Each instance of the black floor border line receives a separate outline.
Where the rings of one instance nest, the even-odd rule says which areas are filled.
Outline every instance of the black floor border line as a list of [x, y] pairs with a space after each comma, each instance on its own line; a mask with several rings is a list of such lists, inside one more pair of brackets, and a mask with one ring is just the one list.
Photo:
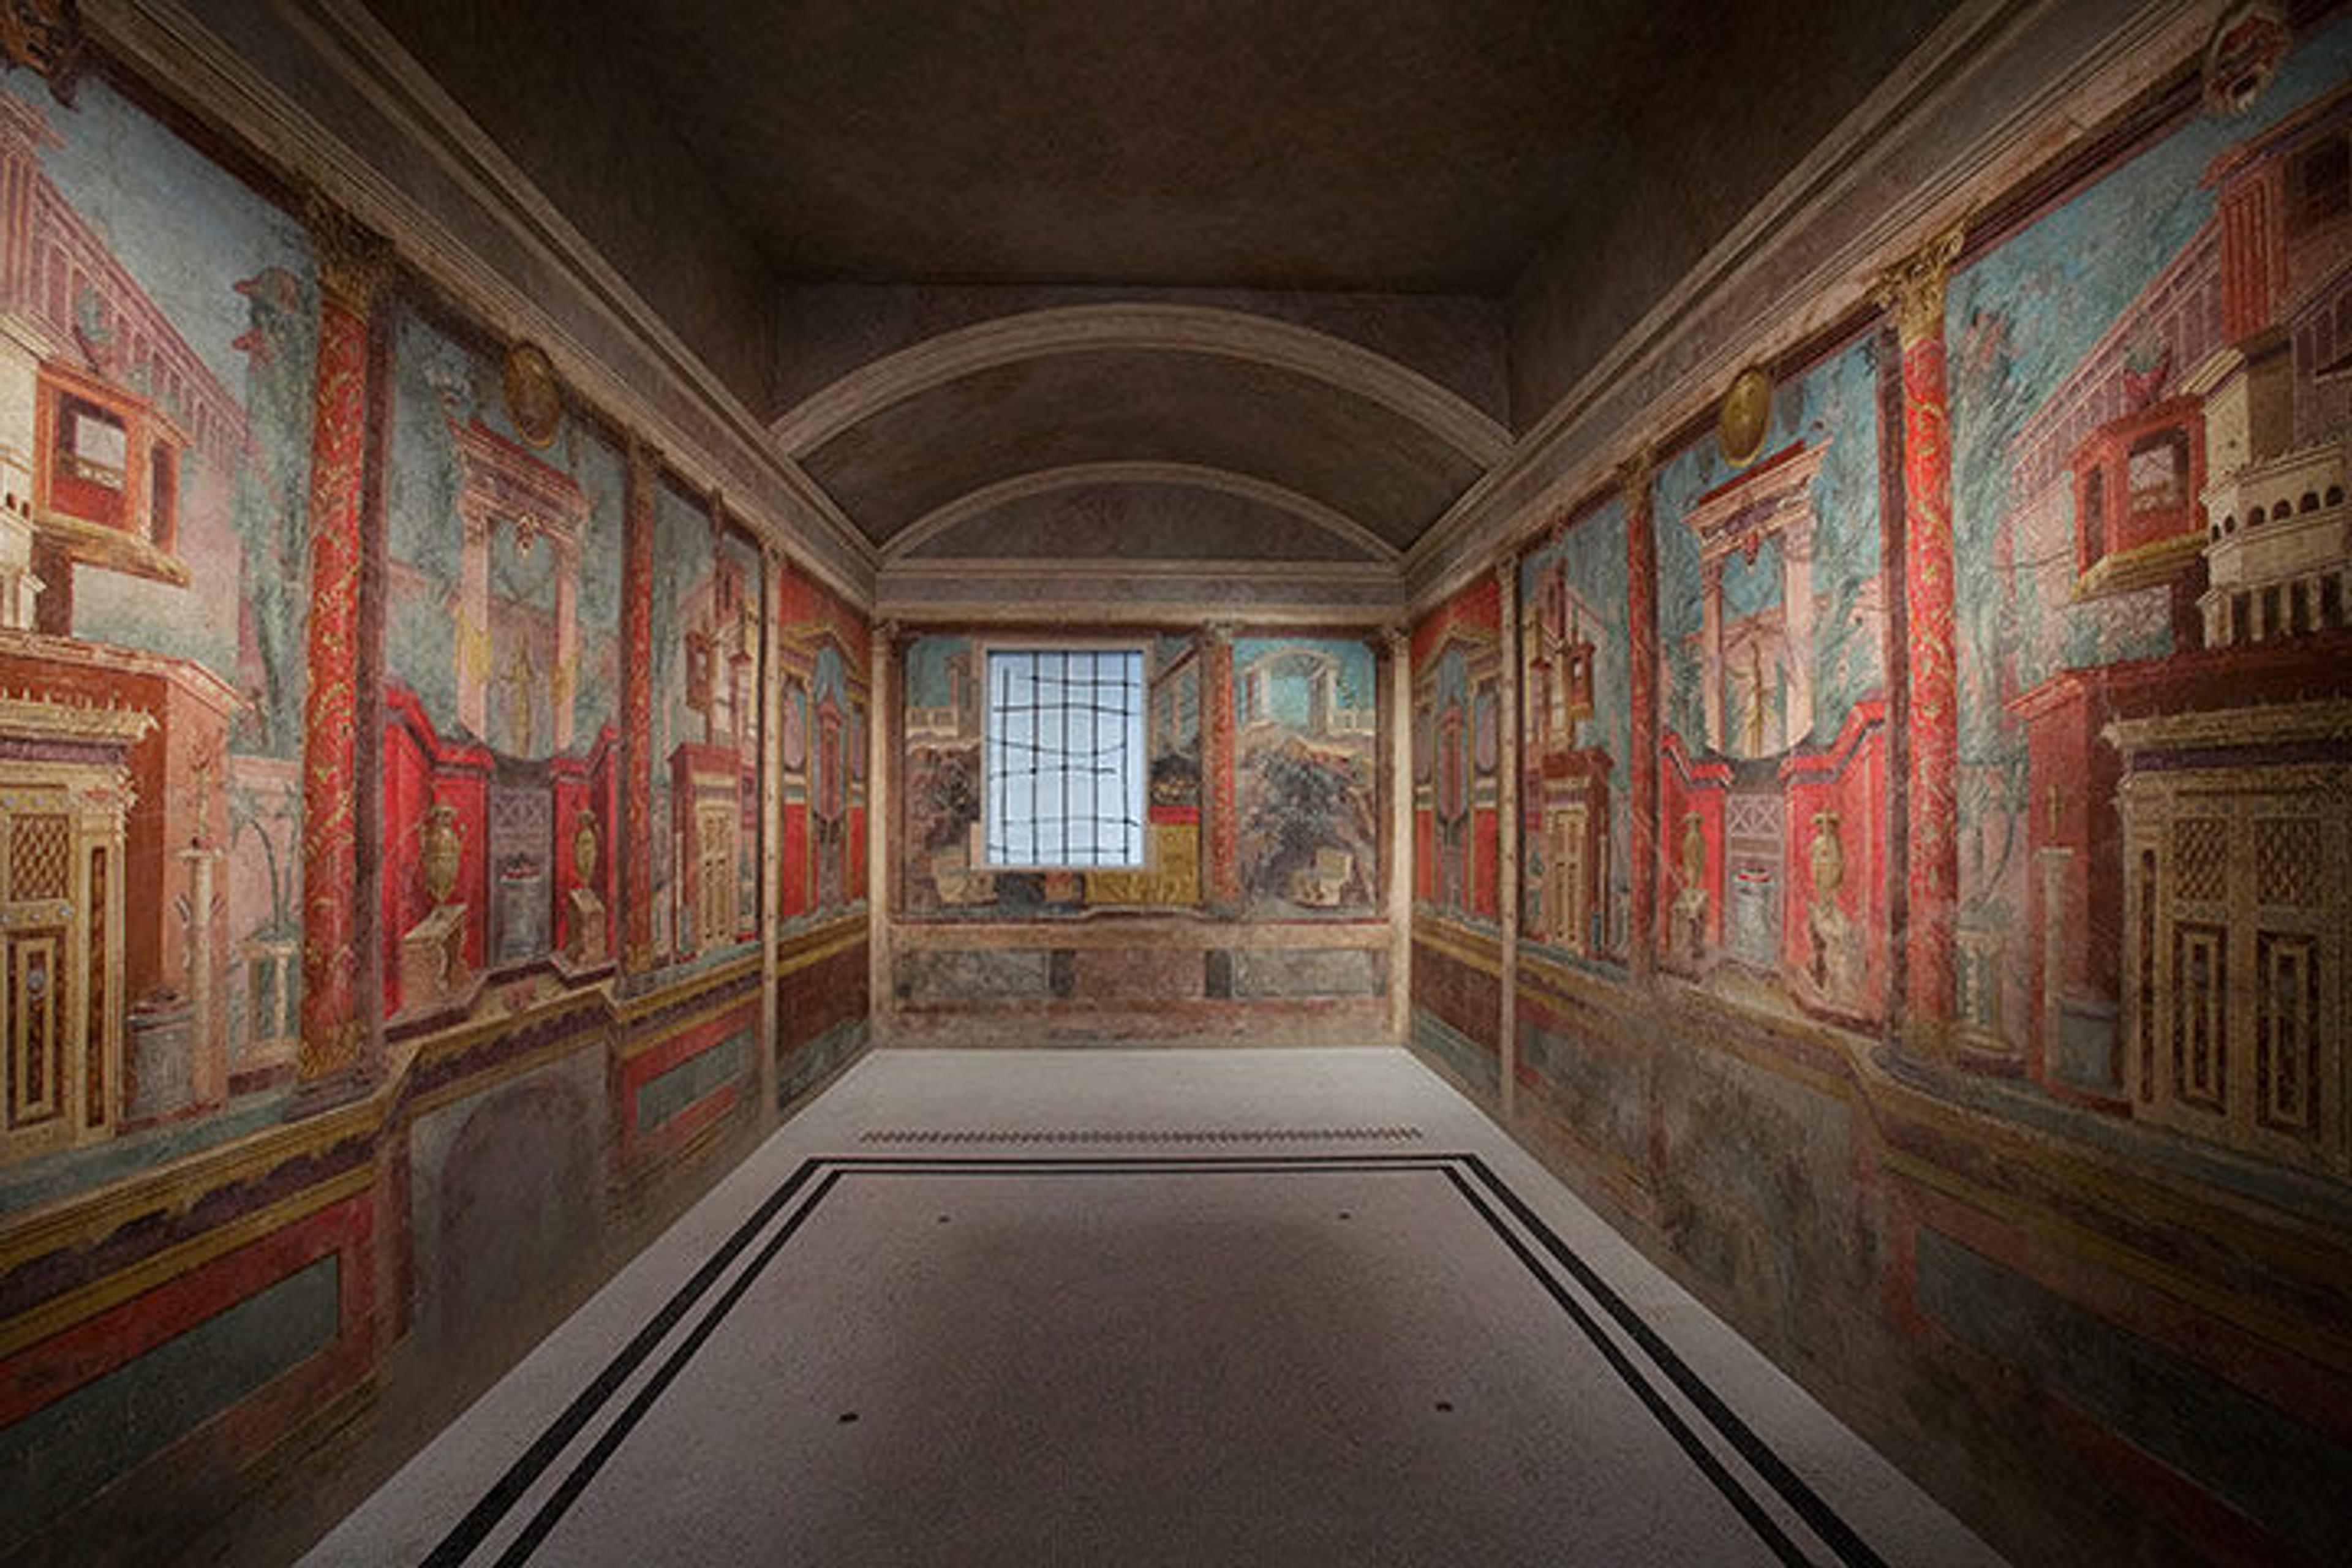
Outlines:
[[794, 1210], [705, 1314], [575, 1465], [498, 1560], [499, 1568], [517, 1568], [530, 1558], [640, 1420], [699, 1350], [768, 1265], [847, 1173], [829, 1170], [804, 1205]]
[[1546, 1272], [1530, 1248], [1472, 1188], [1458, 1169], [1450, 1167], [1444, 1173], [1450, 1184], [1551, 1298], [1567, 1313], [1612, 1369], [1701, 1472], [1782, 1563], [1811, 1568], [1811, 1560], [1664, 1399], [1659, 1391], [1556, 1278]]
[[425, 1568], [454, 1568], [470, 1555], [506, 1513], [773, 1216], [814, 1175], [819, 1161], [804, 1160], [730, 1236], [493, 1484], [425, 1560]]
[[1883, 1559], [1706, 1382], [1678, 1356], [1651, 1325], [1528, 1206], [1476, 1153], [1465, 1153], [1460, 1159], [1561, 1266], [1591, 1294], [1707, 1419], [1833, 1550], [1856, 1568], [1887, 1568]]
[[813, 1156], [802, 1162], [507, 1469], [425, 1561], [425, 1568], [455, 1568], [474, 1552], [781, 1210], [822, 1169], [824, 1178], [643, 1384], [498, 1559], [499, 1568], [516, 1568], [531, 1555], [625, 1438], [840, 1179], [848, 1174], [891, 1175], [1288, 1173], [1305, 1171], [1372, 1174], [1415, 1171], [1441, 1173], [1579, 1328], [1675, 1442], [1783, 1563], [1809, 1560], [1614, 1342], [1463, 1176], [1465, 1168], [1634, 1342], [1658, 1369], [1801, 1519], [1853, 1568], [1886, 1568], [1883, 1559], [1717, 1395], [1631, 1307], [1475, 1153], [1427, 1152], [1174, 1156]]

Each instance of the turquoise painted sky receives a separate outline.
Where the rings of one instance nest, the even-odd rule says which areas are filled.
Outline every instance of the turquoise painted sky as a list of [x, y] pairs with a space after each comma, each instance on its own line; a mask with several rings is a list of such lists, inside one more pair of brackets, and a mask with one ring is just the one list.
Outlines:
[[[421, 697], [437, 725], [456, 725], [453, 603], [462, 568], [462, 533], [457, 508], [462, 473], [446, 422], [478, 420], [510, 440], [517, 436], [505, 410], [497, 366], [413, 314], [404, 314], [395, 331], [386, 516], [389, 553], [394, 562], [425, 574], [432, 586], [387, 619], [387, 669]], [[533, 455], [578, 480], [591, 507], [578, 562], [575, 622], [580, 633], [580, 677], [574, 701], [574, 745], [585, 747], [602, 724], [618, 721], [618, 647], [626, 468], [620, 451], [572, 419], [552, 446]], [[493, 591], [553, 611], [553, 552], [541, 547], [518, 552], [510, 531], [501, 530], [492, 561]]]
[[970, 658], [971, 639], [959, 636], [929, 635], [919, 637], [908, 647], [906, 657], [908, 701], [913, 707], [945, 707], [952, 699], [948, 662], [958, 656]]
[[[1876, 349], [1867, 336], [1776, 391], [1766, 452], [1777, 451], [1801, 438], [1809, 447], [1829, 447], [1811, 492], [1816, 519], [1814, 566], [1815, 703], [1812, 744], [1832, 739], [1854, 702], [1883, 686], [1884, 661], [1874, 622], [1864, 622], [1857, 614], [1881, 566]], [[1703, 733], [1699, 666], [1689, 641], [1702, 629], [1703, 607], [1698, 541], [1684, 519], [1697, 499], [1738, 474], [1711, 438], [1685, 449], [1660, 467], [1656, 492], [1662, 647], [1670, 675], [1663, 719], [1695, 751]], [[1736, 555], [1725, 569], [1726, 615], [1730, 619], [1780, 603], [1778, 547], [1766, 546], [1752, 567]]]
[[307, 281], [314, 276], [309, 244], [301, 226], [130, 104], [100, 80], [86, 78], [78, 87], [74, 109], [57, 105], [38, 78], [12, 71], [0, 89], [40, 110], [63, 142], [42, 150], [42, 164], [68, 201], [88, 220], [205, 363], [233, 391], [243, 392], [244, 360], [230, 344], [249, 324], [247, 301], [230, 286], [270, 265], [284, 267]]
[[[2352, 78], [2352, 23], [2338, 23], [2295, 52], [2249, 114], [2225, 119], [2204, 113], [1956, 275], [1946, 297], [1954, 434], [1954, 509], [1964, 662], [1984, 669], [2003, 659], [2015, 660], [2020, 686], [2036, 684], [2060, 664], [2092, 664], [2169, 651], [2169, 621], [2159, 612], [2121, 629], [2113, 617], [2067, 611], [2064, 627], [2047, 628], [2036, 593], [2004, 595], [1992, 562], [1994, 542], [2007, 504], [2011, 441], [2142, 289], [2158, 276], [2212, 215], [2216, 194], [2201, 181], [2213, 158]], [[1963, 689], [1963, 751], [1982, 761], [2005, 754], [2020, 743], [1999, 721], [1998, 693], [1976, 681]]]
[[[1239, 721], [1243, 672], [1266, 656], [1290, 650], [1310, 651], [1335, 660], [1339, 670], [1337, 706], [1344, 710], [1372, 708], [1375, 699], [1373, 657], [1367, 644], [1355, 639], [1291, 638], [1268, 639], [1235, 638], [1234, 656], [1235, 717]], [[1271, 717], [1286, 727], [1303, 728], [1309, 720], [1310, 689], [1304, 679], [1279, 679], [1269, 683], [1267, 697]]]

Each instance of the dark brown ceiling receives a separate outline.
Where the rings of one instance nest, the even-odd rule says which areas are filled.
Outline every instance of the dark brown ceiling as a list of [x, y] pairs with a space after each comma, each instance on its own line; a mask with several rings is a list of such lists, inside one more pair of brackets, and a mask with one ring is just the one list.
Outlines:
[[680, 0], [631, 14], [680, 136], [740, 203], [747, 230], [789, 276], [833, 280], [1018, 281], [1496, 292], [1573, 202], [1583, 160], [1563, 151], [1594, 145], [1608, 105], [1591, 84], [1624, 79], [1639, 0], [1530, 5], [1519, 0], [947, 0], [943, 4], [823, 0], [751, 8], [718, 0]]
[[1397, 545], [1408, 544], [1478, 475], [1477, 464], [1407, 418], [1361, 396], [1272, 367], [1183, 353], [1090, 353], [992, 366], [891, 404], [804, 455], [803, 465], [877, 543], [971, 491], [1021, 475], [1080, 464], [1122, 461], [1192, 463], [1273, 483], [1321, 501]]
[[[957, 326], [1087, 299], [1182, 299], [1302, 324], [1397, 360], [1521, 430], [1916, 45], [1956, 0], [365, 0], [391, 31], [762, 416], [776, 418], [834, 379]], [[1295, 491], [1400, 547], [1412, 542], [1477, 479], [1479, 463], [1409, 417], [1315, 377], [1147, 349], [971, 367], [878, 407], [798, 458], [876, 544], [975, 490], [1060, 465], [1126, 461], [1193, 465]]]

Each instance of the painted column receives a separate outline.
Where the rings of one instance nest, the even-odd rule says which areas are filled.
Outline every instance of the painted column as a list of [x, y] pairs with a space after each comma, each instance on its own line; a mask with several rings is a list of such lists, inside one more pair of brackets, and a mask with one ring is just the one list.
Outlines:
[[1816, 525], [1808, 518], [1783, 530], [1780, 540], [1783, 569], [1784, 644], [1784, 750], [1802, 745], [1811, 730], [1814, 715], [1815, 616], [1812, 584]]
[[1400, 1043], [1409, 1030], [1412, 891], [1415, 882], [1412, 748], [1413, 675], [1410, 626], [1399, 625], [1384, 628], [1389, 674], [1389, 767], [1391, 780], [1387, 915], [1390, 924], [1389, 965], [1389, 1025]]
[[2262, 331], [2273, 323], [2273, 300], [2284, 293], [2284, 249], [2276, 241], [2284, 205], [2284, 163], [2273, 161], [2231, 170], [2219, 201], [2224, 336], [2233, 344]]
[[1647, 978], [1654, 967], [1656, 921], [1658, 780], [1658, 614], [1653, 469], [1649, 452], [1643, 448], [1619, 467], [1618, 478], [1625, 510], [1628, 561], [1628, 643], [1630, 745], [1629, 862], [1631, 910], [1628, 963], [1636, 979]]
[[1499, 927], [1498, 1114], [1507, 1122], [1515, 1110], [1517, 1047], [1516, 1000], [1520, 917], [1519, 876], [1523, 826], [1520, 816], [1520, 775], [1517, 687], [1519, 624], [1517, 557], [1514, 552], [1495, 563], [1492, 569], [1498, 596], [1499, 664], [1497, 689], [1497, 910]]
[[657, 452], [642, 441], [631, 441], [625, 520], [622, 634], [624, 764], [621, 853], [624, 912], [623, 968], [639, 973], [654, 967], [652, 888], [655, 825], [652, 820], [652, 600], [656, 496], [660, 467]]
[[891, 816], [898, 809], [893, 784], [892, 753], [903, 732], [904, 704], [897, 700], [893, 684], [902, 627], [894, 620], [875, 624], [870, 635], [867, 738], [866, 865], [869, 941], [868, 1014], [870, 1018], [883, 1021], [897, 1011], [891, 922], [898, 907], [898, 879], [892, 873], [891, 854], [905, 826]]
[[1238, 912], [1242, 900], [1239, 874], [1233, 626], [1214, 623], [1204, 628], [1202, 649], [1203, 732], [1203, 767], [1207, 776], [1203, 836], [1208, 868], [1205, 901], [1211, 912], [1229, 916]]
[[307, 1085], [352, 1073], [362, 1067], [367, 1011], [362, 1005], [357, 818], [362, 503], [368, 406], [371, 306], [390, 258], [382, 240], [322, 205], [310, 214], [320, 271], [320, 312], [315, 372], [309, 521], [311, 532], [302, 784], [302, 993], [297, 1078]]
[[1909, 638], [1904, 669], [1910, 724], [1906, 824], [1907, 845], [1905, 1028], [1916, 1044], [1939, 1048], [1954, 1005], [1958, 879], [1957, 787], [1958, 727], [1954, 568], [1944, 315], [1945, 284], [1963, 236], [1957, 225], [1886, 273], [1878, 298], [1895, 312], [1901, 349], [1905, 442], [1905, 595]]
[[554, 752], [569, 752], [573, 744], [579, 658], [577, 619], [577, 586], [580, 549], [577, 533], [554, 535], [556, 646], [551, 700]]
[[1720, 555], [1702, 561], [1702, 643], [1703, 652], [1702, 702], [1705, 740], [1709, 749], [1718, 752], [1725, 750], [1725, 652], [1723, 643], [1723, 563]]
[[476, 496], [461, 502], [462, 539], [460, 589], [455, 626], [458, 720], [476, 740], [488, 742], [488, 688], [491, 676], [491, 641], [489, 625], [489, 580], [495, 519], [487, 498]]

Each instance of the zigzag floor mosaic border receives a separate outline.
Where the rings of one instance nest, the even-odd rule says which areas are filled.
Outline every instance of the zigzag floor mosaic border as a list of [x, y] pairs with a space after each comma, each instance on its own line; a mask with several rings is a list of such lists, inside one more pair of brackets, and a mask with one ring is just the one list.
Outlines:
[[487, 1562], [511, 1568], [526, 1563], [733, 1308], [820, 1205], [846, 1180], [897, 1177], [1167, 1175], [1218, 1173], [1436, 1175], [1448, 1182], [1475, 1217], [1492, 1231], [1767, 1549], [1782, 1563], [1885, 1568], [1879, 1554], [1672, 1350], [1652, 1326], [1475, 1153], [1360, 1154], [1169, 1157], [816, 1157], [805, 1161], [720, 1245], [481, 1497], [425, 1559], [432, 1568]]

